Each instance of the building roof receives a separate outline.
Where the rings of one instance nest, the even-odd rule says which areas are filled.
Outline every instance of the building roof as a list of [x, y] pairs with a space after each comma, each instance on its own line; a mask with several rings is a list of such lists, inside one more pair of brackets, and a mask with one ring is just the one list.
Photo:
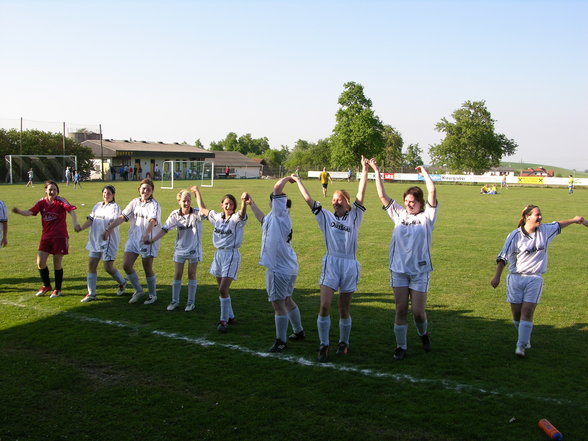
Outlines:
[[115, 140], [105, 139], [101, 145], [100, 140], [88, 140], [80, 143], [85, 146], [90, 147], [94, 156], [98, 158], [104, 155], [105, 158], [109, 158], [129, 156], [146, 156], [172, 158], [182, 157], [188, 159], [199, 159], [212, 158], [216, 155], [214, 153], [191, 145], [183, 144], [169, 144], [161, 142]]
[[239, 152], [235, 151], [213, 151], [214, 155], [214, 159], [206, 159], [209, 161], [214, 161], [215, 166], [223, 166], [227, 165], [233, 167], [243, 167], [245, 166], [261, 168], [263, 165], [258, 162], [254, 159], [246, 156]]

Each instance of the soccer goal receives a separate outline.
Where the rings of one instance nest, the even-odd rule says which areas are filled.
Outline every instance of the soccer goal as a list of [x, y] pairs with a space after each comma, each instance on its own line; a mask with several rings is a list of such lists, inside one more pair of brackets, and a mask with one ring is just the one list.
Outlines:
[[[161, 189], [173, 189], [177, 186], [186, 186], [191, 185], [195, 181], [199, 181], [198, 185], [202, 187], [213, 187], [214, 183], [214, 163], [202, 161], [182, 161], [172, 160], [163, 162]], [[183, 182], [185, 181], [192, 181], [190, 182]]]
[[5, 157], [7, 172], [6, 182], [12, 184], [27, 183], [29, 178], [29, 171], [32, 171], [33, 182], [43, 182], [47, 180], [52, 180], [60, 182], [65, 180], [65, 169], [69, 166], [72, 171], [77, 170], [78, 165], [77, 156], [73, 155], [6, 155]]

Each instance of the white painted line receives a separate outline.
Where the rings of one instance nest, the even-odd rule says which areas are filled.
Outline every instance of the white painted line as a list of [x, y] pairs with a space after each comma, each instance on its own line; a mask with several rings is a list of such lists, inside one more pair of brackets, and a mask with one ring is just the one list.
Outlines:
[[[568, 400], [535, 396], [518, 392], [502, 392], [497, 390], [485, 389], [479, 387], [450, 380], [419, 378], [411, 375], [376, 371], [372, 369], [367, 369], [354, 366], [329, 363], [322, 363], [302, 357], [257, 351], [238, 345], [215, 342], [202, 337], [190, 337], [181, 334], [149, 329], [141, 325], [91, 317], [71, 312], [65, 311], [59, 314], [76, 320], [89, 322], [129, 329], [139, 329], [152, 335], [193, 344], [204, 347], [214, 346], [244, 353], [260, 358], [273, 358], [303, 366], [330, 369], [341, 372], [359, 374], [367, 377], [388, 379], [400, 382], [406, 382], [414, 384], [423, 384], [430, 385], [458, 393], [469, 393], [485, 395], [491, 395], [516, 399], [530, 399], [551, 404], [569, 406], [580, 408], [588, 408], [585, 403], [575, 403]], [[56, 311], [23, 304], [0, 300], [0, 304], [24, 308], [30, 308], [42, 312], [54, 314]]]

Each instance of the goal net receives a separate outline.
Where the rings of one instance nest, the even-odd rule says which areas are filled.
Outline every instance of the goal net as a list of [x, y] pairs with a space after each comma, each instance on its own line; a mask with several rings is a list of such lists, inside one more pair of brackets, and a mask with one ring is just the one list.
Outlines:
[[173, 189], [176, 187], [186, 186], [190, 185], [196, 181], [200, 187], [213, 187], [214, 183], [214, 163], [202, 161], [183, 161], [172, 160], [163, 162], [161, 181], [161, 189]]
[[71, 171], [71, 175], [73, 180], [73, 174], [77, 167], [77, 156], [73, 155], [6, 155], [5, 158], [7, 171], [6, 182], [12, 184], [28, 183], [29, 177], [29, 173], [32, 172], [32, 179], [33, 183], [43, 182], [47, 180], [53, 180], [57, 182], [65, 182], [65, 171], [68, 166]]

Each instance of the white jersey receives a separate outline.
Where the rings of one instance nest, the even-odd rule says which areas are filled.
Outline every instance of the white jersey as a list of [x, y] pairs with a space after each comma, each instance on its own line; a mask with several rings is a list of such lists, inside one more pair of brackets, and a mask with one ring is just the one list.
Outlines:
[[438, 204], [434, 207], [426, 202], [424, 211], [414, 215], [408, 213], [406, 209], [392, 199], [389, 204], [384, 208], [394, 223], [395, 227], [392, 236], [389, 252], [389, 265], [392, 272], [414, 275], [432, 271], [431, 250], [432, 234], [437, 216]]
[[110, 224], [121, 215], [120, 208], [114, 201], [107, 204], [100, 202], [95, 205], [87, 219], [92, 221], [87, 244], [86, 249], [91, 252], [103, 252], [107, 249], [112, 249], [117, 250], [120, 242], [120, 230], [118, 226], [113, 230], [106, 241], [102, 240], [102, 235]]
[[226, 220], [223, 216], [224, 213], [220, 213], [213, 210], [210, 210], [208, 214], [208, 219], [214, 227], [212, 239], [213, 239], [213, 245], [218, 249], [237, 249], [242, 245], [244, 228], [247, 221], [247, 216], [242, 220], [237, 212], [236, 212]]
[[292, 233], [292, 225], [287, 206], [287, 196], [284, 194], [280, 195], [271, 195], [272, 209], [262, 220], [262, 238], [260, 258], [259, 264], [277, 273], [285, 275], [293, 276], [298, 274], [298, 268], [297, 257], [291, 245]]
[[[161, 229], [160, 221], [161, 215], [161, 209], [159, 204], [153, 197], [146, 202], [142, 202], [140, 198], [134, 198], [121, 213], [125, 219], [130, 222], [130, 228], [129, 226], [127, 245], [133, 244], [134, 248], [141, 247], [141, 254], [156, 256], [159, 248], [159, 240], [149, 245], [143, 245], [142, 238], [152, 218], [156, 221], [156, 226], [152, 229], [149, 239], [153, 238]], [[125, 245], [125, 250], [132, 249]]]
[[175, 252], [179, 255], [186, 256], [199, 261], [202, 259], [202, 242], [201, 238], [202, 230], [202, 220], [206, 218], [201, 214], [198, 208], [190, 207], [190, 211], [187, 215], [183, 215], [180, 208], [172, 212], [161, 229], [167, 232], [172, 229], [177, 228], [175, 244]]
[[[8, 222], [7, 211], [6, 207], [3, 201], [0, 201], [0, 223]], [[3, 239], [3, 226], [0, 226], [0, 243]]]
[[561, 232], [561, 227], [558, 221], [546, 224], [540, 224], [533, 234], [527, 234], [522, 227], [516, 229], [509, 234], [501, 251], [496, 260], [503, 260], [509, 264], [509, 273], [513, 274], [538, 275], [545, 273], [547, 269], [548, 256], [547, 251], [549, 243]]
[[316, 201], [312, 209], [324, 237], [327, 255], [349, 259], [355, 259], [356, 257], [358, 238], [358, 231], [366, 208], [354, 201], [350, 211], [345, 213], [342, 217], [338, 217], [329, 211], [323, 209], [319, 202]]

